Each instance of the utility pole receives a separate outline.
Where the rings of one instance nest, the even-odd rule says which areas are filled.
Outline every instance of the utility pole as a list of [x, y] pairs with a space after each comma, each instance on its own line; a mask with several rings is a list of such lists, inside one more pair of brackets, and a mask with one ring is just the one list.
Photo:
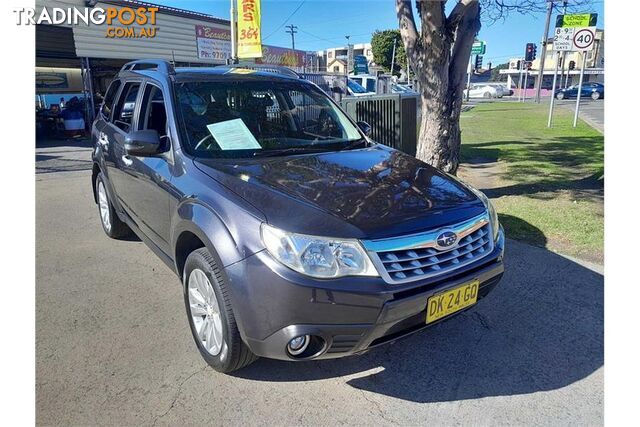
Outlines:
[[236, 41], [237, 34], [237, 30], [236, 26], [237, 20], [237, 15], [235, 7], [236, 0], [230, 0], [230, 24], [231, 46], [231, 54], [230, 63], [237, 63], [237, 39]]
[[[562, 51], [561, 54], [561, 63], [560, 82], [559, 87], [564, 87], [563, 84], [563, 80], [565, 68], [566, 56], [566, 51]], [[564, 0], [563, 3], [563, 10], [562, 14], [565, 15], [567, 10], [567, 5], [568, 1]], [[555, 92], [555, 87], [554, 90]]]
[[393, 77], [393, 74], [395, 63], [396, 47], [397, 39], [394, 39], [394, 43], [392, 53], [391, 70], [391, 74]]
[[350, 46], [350, 35], [345, 35], [345, 37], [347, 41], [347, 63], [345, 69], [345, 75], [349, 75], [348, 74], [351, 68], [351, 64], [350, 62], [352, 58], [350, 56], [351, 51]]
[[292, 46], [292, 50], [295, 51], [295, 34], [297, 33], [297, 29], [298, 27], [292, 24], [289, 25], [285, 27], [289, 29], [285, 32], [291, 34]]
[[550, 23], [551, 16], [554, 4], [553, 1], [555, 0], [547, 0], [547, 12], [545, 26], [542, 43], [542, 53], [540, 59], [540, 66], [538, 72], [538, 78], [536, 84], [536, 91], [535, 102], [538, 103], [540, 102], [540, 96], [543, 77], [544, 68], [546, 55], [547, 52], [546, 47], [548, 38], [548, 34]]

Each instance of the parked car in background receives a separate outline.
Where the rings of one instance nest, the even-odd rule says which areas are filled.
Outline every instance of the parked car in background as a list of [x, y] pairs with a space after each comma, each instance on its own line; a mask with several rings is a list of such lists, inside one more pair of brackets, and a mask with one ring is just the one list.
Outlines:
[[483, 83], [487, 86], [494, 87], [502, 93], [502, 96], [509, 96], [513, 95], [514, 91], [509, 87], [508, 86], [506, 82], [486, 82], [488, 83]]
[[[486, 99], [497, 98], [503, 97], [502, 90], [492, 86], [484, 84], [471, 84], [469, 88], [469, 98], [482, 98]], [[466, 89], [465, 94], [466, 96]]]
[[[590, 97], [594, 100], [604, 98], [604, 85], [600, 83], [596, 82], [587, 82], [582, 85], [581, 97]], [[572, 85], [567, 88], [559, 89], [555, 91], [555, 97], [560, 100], [567, 98], [576, 98], [578, 93], [578, 85]]]
[[362, 86], [368, 92], [373, 94], [377, 93], [377, 77], [370, 75], [349, 75], [349, 79]]
[[[110, 238], [123, 238], [134, 233], [180, 278], [189, 330], [201, 355], [217, 372], [232, 372], [262, 357], [293, 361], [337, 358], [361, 353], [419, 331], [473, 307], [497, 285], [503, 274], [505, 236], [494, 207], [483, 193], [411, 156], [370, 140], [371, 126], [353, 120], [316, 85], [298, 76], [233, 67], [175, 68], [164, 60], [145, 60], [126, 63], [109, 87], [92, 130], [92, 184], [102, 228]], [[146, 286], [153, 304], [155, 286]], [[139, 286], [138, 277], [131, 277], [131, 286]], [[167, 313], [163, 320], [174, 321], [173, 313]], [[130, 115], [126, 104], [135, 103]], [[114, 251], [127, 250], [119, 244]]]
[[347, 78], [347, 93], [348, 95], [357, 97], [360, 96], [368, 96], [374, 94], [375, 94], [375, 90], [373, 93], [367, 91], [367, 89], [363, 87], [363, 86], [359, 84], [351, 78]]

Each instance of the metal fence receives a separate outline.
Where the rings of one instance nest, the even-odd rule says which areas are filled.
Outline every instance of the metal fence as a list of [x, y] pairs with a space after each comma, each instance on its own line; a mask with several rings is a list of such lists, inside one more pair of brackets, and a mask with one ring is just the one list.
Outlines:
[[417, 138], [417, 114], [419, 100], [417, 96], [409, 96], [398, 94], [386, 94], [384, 95], [374, 95], [363, 97], [344, 97], [340, 103], [343, 108], [355, 121], [365, 121], [372, 127], [371, 138], [377, 142], [402, 151], [415, 157]]
[[415, 157], [417, 138], [417, 124], [419, 108], [419, 97], [405, 94], [386, 94], [361, 96], [357, 97], [343, 95], [346, 91], [347, 76], [338, 74], [320, 73], [306, 73], [301, 76], [314, 83], [329, 95], [333, 97], [354, 120], [367, 122], [372, 128], [371, 137], [374, 141], [400, 150]]

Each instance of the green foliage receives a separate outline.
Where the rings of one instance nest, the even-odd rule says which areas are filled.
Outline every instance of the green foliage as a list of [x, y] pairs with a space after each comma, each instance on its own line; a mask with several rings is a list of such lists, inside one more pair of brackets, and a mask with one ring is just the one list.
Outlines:
[[581, 120], [576, 128], [572, 127], [573, 112], [569, 109], [556, 108], [553, 128], [546, 128], [548, 104], [497, 102], [479, 105], [461, 115], [462, 138], [461, 161], [470, 163], [479, 162], [497, 165], [494, 184], [482, 188], [494, 202], [508, 237], [595, 262], [602, 262], [604, 231], [603, 201], [604, 195], [604, 136]]
[[500, 64], [492, 68], [491, 73], [490, 81], [495, 82], [506, 82], [507, 80], [507, 75], [505, 74], [499, 74], [499, 70], [504, 69], [508, 69], [509, 65], [509, 63], [503, 63], [505, 64]]
[[371, 41], [373, 57], [374, 62], [379, 66], [381, 66], [386, 72], [390, 71], [392, 60], [394, 41], [396, 41], [396, 50], [393, 74], [399, 75], [401, 69], [406, 67], [406, 54], [399, 30], [377, 30], [373, 33]]

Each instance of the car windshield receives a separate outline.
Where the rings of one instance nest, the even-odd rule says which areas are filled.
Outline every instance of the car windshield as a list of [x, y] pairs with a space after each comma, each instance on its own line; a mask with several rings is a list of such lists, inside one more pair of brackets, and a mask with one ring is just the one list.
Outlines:
[[176, 84], [178, 118], [186, 138], [185, 150], [196, 157], [213, 158], [219, 157], [236, 158], [266, 155], [283, 155], [287, 153], [340, 150], [356, 146], [359, 141], [364, 143], [364, 139], [358, 129], [338, 107], [322, 92], [314, 86], [301, 82], [247, 80], [245, 81], [189, 81]]

